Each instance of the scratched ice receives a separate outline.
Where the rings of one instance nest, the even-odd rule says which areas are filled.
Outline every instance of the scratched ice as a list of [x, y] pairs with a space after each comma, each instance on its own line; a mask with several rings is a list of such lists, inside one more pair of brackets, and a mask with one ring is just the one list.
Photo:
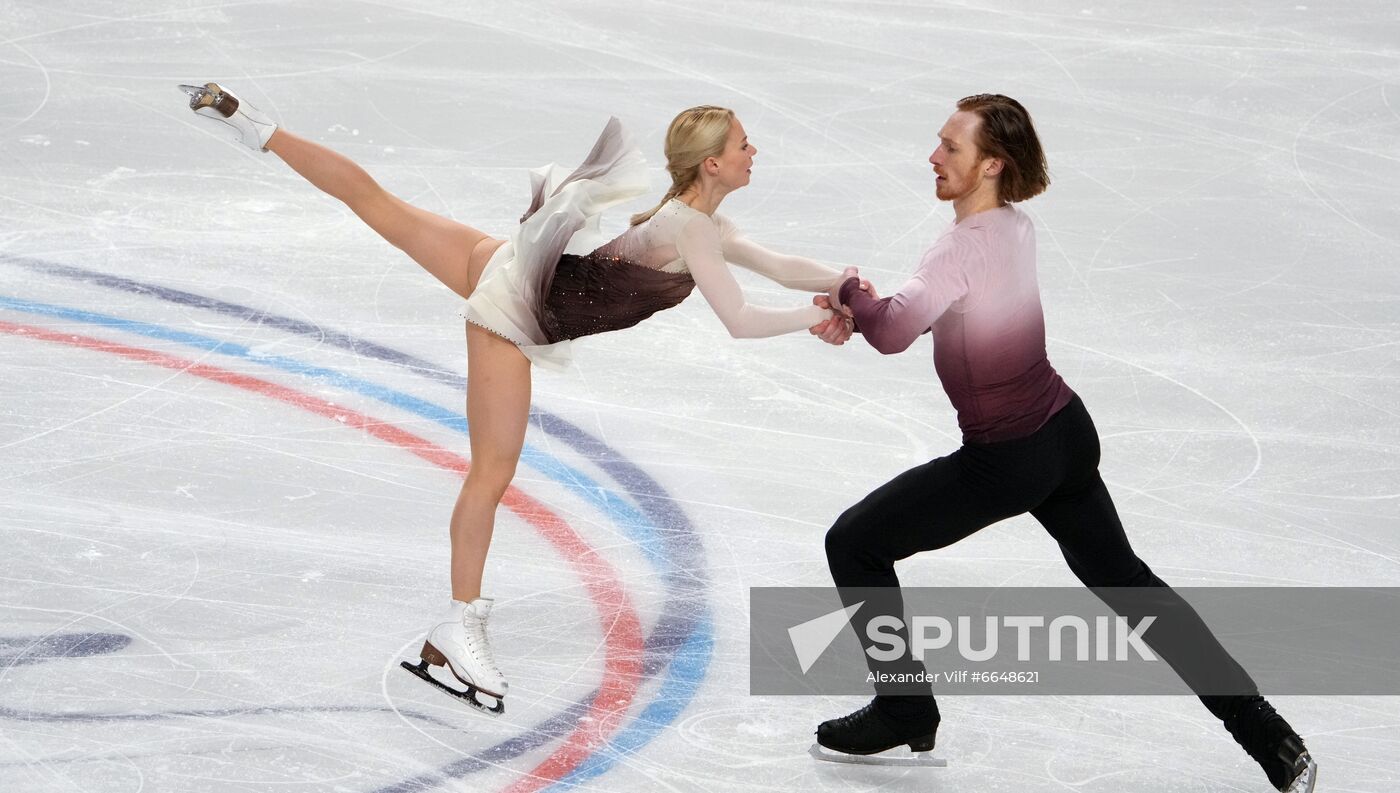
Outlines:
[[[1034, 202], [1052, 360], [1091, 407], [1104, 439], [1104, 470], [1140, 555], [1173, 584], [1400, 586], [1400, 364], [1400, 160], [1400, 28], [1387, 4], [1011, 4], [534, 2], [12, 3], [0, 15], [0, 741], [0, 791], [475, 790], [936, 790], [1109, 792], [1267, 790], [1262, 775], [1195, 701], [1186, 698], [946, 697], [939, 739], [947, 770], [817, 766], [805, 753], [817, 721], [853, 709], [860, 700], [749, 697], [747, 587], [827, 584], [821, 535], [843, 508], [897, 472], [955, 448], [956, 423], [933, 377], [928, 342], [888, 359], [856, 343], [834, 351], [805, 336], [734, 342], [697, 297], [631, 331], [579, 343], [572, 373], [541, 373], [515, 507], [502, 509], [486, 585], [499, 600], [494, 643], [513, 684], [509, 714], [496, 722], [469, 713], [397, 669], [446, 598], [446, 520], [469, 449], [461, 417], [465, 352], [455, 297], [270, 156], [255, 156], [193, 125], [175, 83], [220, 79], [286, 125], [348, 153], [409, 202], [501, 234], [525, 208], [529, 166], [577, 161], [610, 114], [632, 128], [652, 162], [659, 196], [661, 133], [676, 110], [704, 102], [735, 107], [759, 150], [752, 186], [728, 198], [723, 211], [764, 245], [858, 266], [888, 292], [951, 217], [932, 197], [927, 153], [954, 100], [984, 90], [1016, 95], [1032, 109], [1049, 150], [1054, 186]], [[1319, 758], [1328, 790], [1382, 791], [1400, 777], [1396, 699], [1279, 697]], [[1016, 519], [900, 567], [909, 584], [1070, 585], [1074, 579], [1035, 523]], [[808, 300], [740, 273], [753, 299], [775, 306]]]

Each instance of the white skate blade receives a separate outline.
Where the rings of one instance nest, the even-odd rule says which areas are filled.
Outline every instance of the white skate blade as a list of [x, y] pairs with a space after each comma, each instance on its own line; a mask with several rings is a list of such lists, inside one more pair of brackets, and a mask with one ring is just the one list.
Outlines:
[[873, 765], [915, 767], [948, 767], [947, 759], [937, 758], [926, 752], [912, 752], [907, 756], [888, 754], [864, 755], [854, 755], [827, 751], [815, 742], [809, 749], [809, 754], [816, 759], [827, 762], [860, 765]]
[[1300, 774], [1286, 790], [1286, 793], [1313, 793], [1316, 783], [1318, 764], [1309, 755], [1306, 769]]
[[179, 84], [178, 89], [183, 93], [190, 97], [189, 105], [192, 110], [197, 110], [204, 107], [211, 107], [214, 103], [214, 94], [209, 90], [207, 86], [197, 86], [185, 84]]

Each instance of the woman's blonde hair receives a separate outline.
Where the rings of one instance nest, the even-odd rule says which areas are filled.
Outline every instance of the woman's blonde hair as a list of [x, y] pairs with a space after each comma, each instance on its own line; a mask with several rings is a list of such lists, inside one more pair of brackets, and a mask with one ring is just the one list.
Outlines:
[[673, 184], [657, 205], [650, 210], [632, 216], [630, 224], [634, 226], [649, 220], [660, 208], [694, 184], [699, 177], [701, 164], [709, 157], [718, 157], [723, 153], [734, 112], [727, 108], [705, 105], [684, 110], [675, 117], [668, 128], [665, 143], [666, 166]]

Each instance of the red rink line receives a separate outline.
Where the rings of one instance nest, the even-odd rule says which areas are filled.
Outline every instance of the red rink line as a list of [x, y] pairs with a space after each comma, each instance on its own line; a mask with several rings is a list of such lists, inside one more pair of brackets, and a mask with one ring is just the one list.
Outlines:
[[[533, 791], [561, 779], [620, 727], [638, 690], [642, 674], [641, 662], [643, 646], [639, 616], [628, 600], [616, 572], [595, 550], [588, 546], [566, 522], [548, 508], [512, 485], [500, 502], [538, 530], [577, 570], [598, 609], [606, 648], [603, 679], [588, 712], [558, 750], [507, 789], [513, 793]], [[91, 337], [0, 321], [0, 332], [105, 353], [203, 378], [264, 396], [360, 430], [407, 451], [436, 466], [464, 476], [471, 465], [468, 460], [396, 426], [284, 386], [209, 365]]]

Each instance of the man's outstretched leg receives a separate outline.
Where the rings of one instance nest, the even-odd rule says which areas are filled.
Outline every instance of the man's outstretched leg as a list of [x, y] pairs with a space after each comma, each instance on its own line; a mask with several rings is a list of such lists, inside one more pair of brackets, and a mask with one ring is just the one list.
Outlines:
[[1281, 792], [1308, 793], [1316, 782], [1316, 765], [1297, 733], [1259, 693], [1251, 677], [1221, 645], [1193, 608], [1163, 581], [1133, 552], [1107, 489], [1098, 472], [1099, 442], [1091, 418], [1078, 401], [1066, 408], [1065, 439], [1074, 463], [1065, 483], [1031, 513], [1057, 541], [1074, 575], [1134, 625], [1148, 612], [1159, 617], [1143, 638], [1196, 692], [1208, 709], [1220, 720], [1238, 744], [1261, 766], [1272, 785]]

